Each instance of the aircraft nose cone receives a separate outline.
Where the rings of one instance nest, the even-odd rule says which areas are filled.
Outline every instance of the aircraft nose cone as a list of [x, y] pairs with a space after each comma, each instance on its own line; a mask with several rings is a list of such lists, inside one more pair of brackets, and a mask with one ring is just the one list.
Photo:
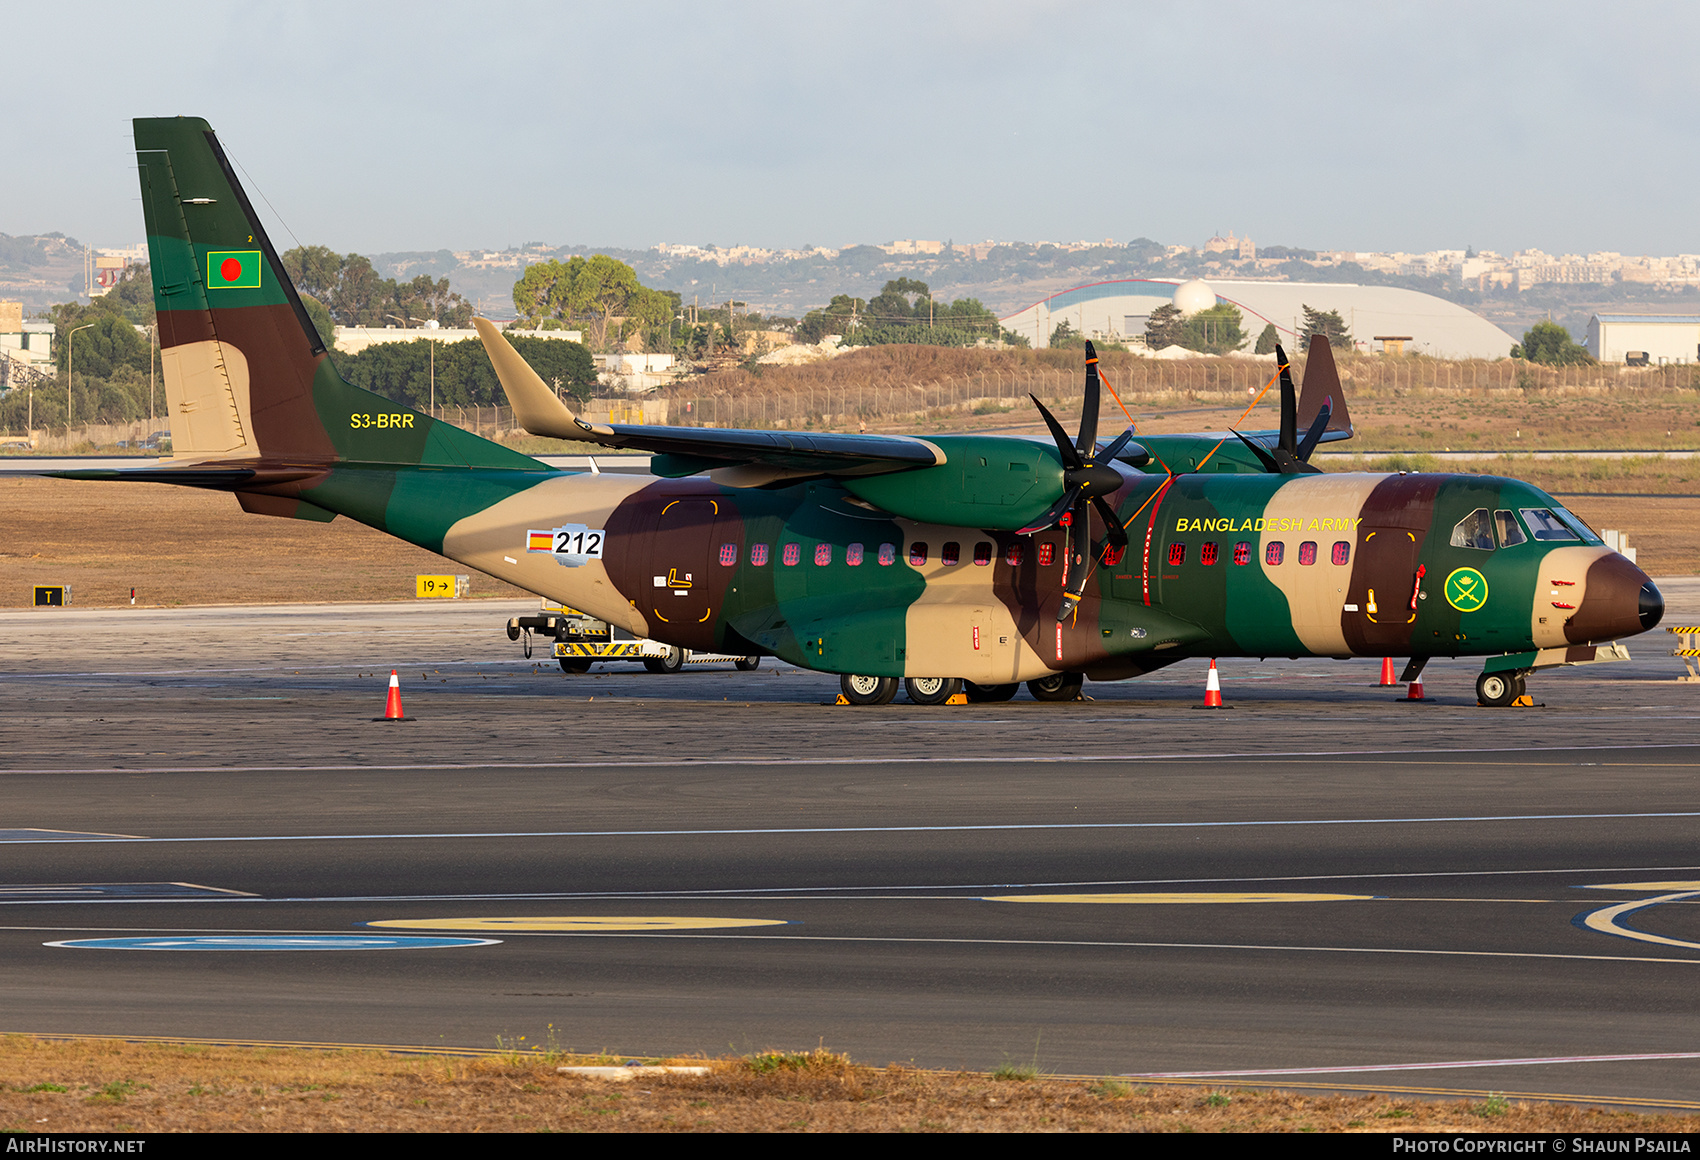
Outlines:
[[1665, 604], [1661, 593], [1653, 581], [1649, 580], [1641, 586], [1639, 594], [1639, 618], [1643, 630], [1650, 630], [1658, 624], [1665, 612]]
[[1642, 632], [1656, 624], [1663, 613], [1663, 597], [1646, 574], [1620, 554], [1613, 553], [1596, 559], [1587, 570], [1582, 604], [1565, 626], [1566, 638], [1573, 643], [1604, 642]]

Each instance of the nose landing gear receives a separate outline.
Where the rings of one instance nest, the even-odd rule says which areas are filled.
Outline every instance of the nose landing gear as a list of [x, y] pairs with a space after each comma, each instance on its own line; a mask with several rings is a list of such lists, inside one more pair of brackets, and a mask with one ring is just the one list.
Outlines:
[[1513, 671], [1498, 671], [1481, 673], [1476, 680], [1476, 691], [1479, 704], [1488, 707], [1506, 707], [1512, 705], [1525, 694], [1524, 674]]

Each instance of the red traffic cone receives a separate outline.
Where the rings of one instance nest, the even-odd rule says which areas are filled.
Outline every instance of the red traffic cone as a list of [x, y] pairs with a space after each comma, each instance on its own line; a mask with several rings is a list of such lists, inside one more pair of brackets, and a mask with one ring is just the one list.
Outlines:
[[1378, 687], [1392, 687], [1397, 684], [1392, 657], [1385, 657], [1383, 663]]
[[1221, 692], [1219, 677], [1215, 659], [1212, 657], [1207, 674], [1205, 700], [1202, 707], [1209, 709], [1219, 709], [1224, 708]]
[[1406, 701], [1418, 702], [1426, 700], [1424, 693], [1420, 673], [1409, 685]]
[[405, 720], [400, 698], [399, 685], [399, 680], [396, 670], [392, 669], [390, 677], [384, 716], [383, 720]]

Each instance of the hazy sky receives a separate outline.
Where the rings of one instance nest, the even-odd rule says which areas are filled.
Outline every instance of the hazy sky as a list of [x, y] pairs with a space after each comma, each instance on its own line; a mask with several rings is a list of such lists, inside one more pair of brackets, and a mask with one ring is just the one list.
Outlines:
[[1152, 239], [1194, 245], [1230, 228], [1263, 244], [1369, 250], [1461, 248], [1700, 253], [1699, 5], [1670, 3], [1155, 3], [887, 3], [211, 4], [179, 2], [6, 6], [7, 54], [0, 85], [10, 117], [0, 233], [66, 232], [96, 246], [142, 240], [129, 118], [181, 114], [206, 116], [244, 172], [282, 247], [296, 240], [360, 252], [505, 246], [534, 240], [639, 247], [661, 242], [832, 246], [907, 237], [965, 240]]

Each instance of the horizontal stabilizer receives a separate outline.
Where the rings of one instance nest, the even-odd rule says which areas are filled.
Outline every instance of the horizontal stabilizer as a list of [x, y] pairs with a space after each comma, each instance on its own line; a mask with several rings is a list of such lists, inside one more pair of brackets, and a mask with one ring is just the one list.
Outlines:
[[573, 414], [518, 353], [495, 326], [483, 318], [473, 320], [519, 423], [532, 434], [651, 452], [658, 457], [652, 468], [660, 475], [681, 475], [720, 468], [753, 467], [767, 469], [775, 481], [818, 476], [858, 476], [937, 466], [947, 461], [943, 450], [928, 441], [904, 436], [792, 432], [742, 429], [592, 424]]

